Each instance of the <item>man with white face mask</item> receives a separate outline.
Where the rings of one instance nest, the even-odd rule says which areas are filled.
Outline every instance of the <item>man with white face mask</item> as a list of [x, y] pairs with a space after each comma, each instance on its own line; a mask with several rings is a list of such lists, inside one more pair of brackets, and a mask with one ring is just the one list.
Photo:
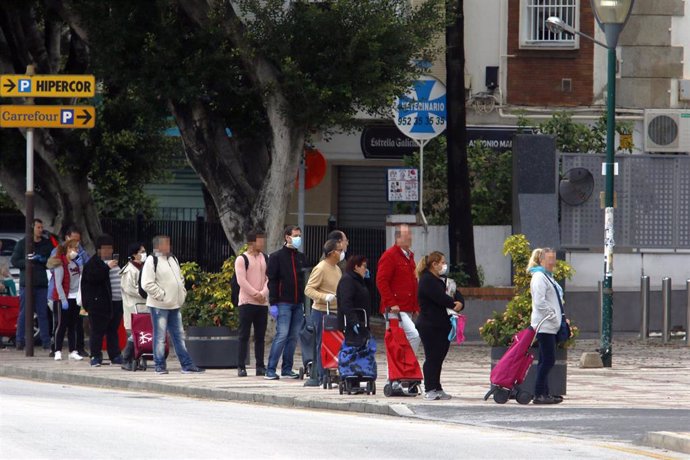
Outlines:
[[343, 231], [339, 230], [333, 230], [327, 235], [327, 240], [333, 240], [337, 242], [341, 251], [340, 255], [340, 259], [338, 263], [339, 268], [344, 272], [347, 264], [346, 261], [347, 255], [346, 255], [349, 245], [349, 241], [346, 235]]
[[267, 270], [269, 297], [269, 313], [277, 320], [276, 331], [269, 355], [265, 378], [269, 380], [276, 380], [280, 378], [277, 373], [277, 365], [282, 353], [281, 377], [295, 379], [300, 376], [292, 370], [299, 332], [303, 319], [304, 287], [304, 269], [306, 262], [304, 254], [299, 251], [302, 245], [302, 233], [300, 228], [295, 226], [287, 226], [284, 231], [284, 247], [270, 255]]

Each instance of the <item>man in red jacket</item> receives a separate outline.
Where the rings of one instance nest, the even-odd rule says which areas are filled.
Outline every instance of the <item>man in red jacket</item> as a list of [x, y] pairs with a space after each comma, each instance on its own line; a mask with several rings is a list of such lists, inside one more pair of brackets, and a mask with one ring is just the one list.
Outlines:
[[410, 228], [406, 225], [396, 226], [395, 235], [395, 245], [384, 252], [378, 263], [378, 272], [376, 278], [376, 284], [381, 296], [380, 312], [384, 314], [388, 308], [391, 313], [399, 313], [402, 327], [415, 353], [421, 341], [411, 315], [419, 312], [417, 297], [417, 280], [415, 272], [416, 268], [413, 254], [410, 249], [412, 241]]

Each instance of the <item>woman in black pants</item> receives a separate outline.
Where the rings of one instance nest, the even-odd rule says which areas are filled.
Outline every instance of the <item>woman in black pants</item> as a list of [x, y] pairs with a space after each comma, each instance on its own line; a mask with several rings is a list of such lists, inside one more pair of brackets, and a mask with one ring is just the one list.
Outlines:
[[425, 400], [446, 400], [452, 397], [443, 391], [440, 381], [440, 376], [443, 362], [448, 352], [450, 344], [448, 337], [452, 327], [448, 315], [447, 309], [451, 309], [457, 312], [462, 311], [463, 305], [446, 294], [446, 284], [440, 277], [447, 272], [447, 265], [444, 255], [435, 251], [421, 260], [417, 267], [417, 275], [419, 279], [418, 292], [418, 298], [420, 309], [420, 314], [416, 324], [425, 352], [425, 361], [423, 365], [424, 380], [426, 393]]

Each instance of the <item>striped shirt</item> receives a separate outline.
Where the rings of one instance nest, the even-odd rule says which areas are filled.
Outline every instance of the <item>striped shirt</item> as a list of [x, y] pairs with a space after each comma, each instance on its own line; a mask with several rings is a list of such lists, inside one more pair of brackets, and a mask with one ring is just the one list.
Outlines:
[[112, 297], [112, 301], [122, 301], [121, 279], [120, 275], [120, 271], [121, 271], [120, 267], [116, 266], [110, 270], [109, 274], [111, 287]]

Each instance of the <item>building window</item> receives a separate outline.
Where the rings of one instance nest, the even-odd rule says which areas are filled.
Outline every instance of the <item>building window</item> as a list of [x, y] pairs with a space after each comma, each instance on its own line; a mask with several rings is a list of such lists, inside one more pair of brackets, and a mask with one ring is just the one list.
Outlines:
[[579, 47], [579, 41], [578, 36], [563, 32], [557, 33], [551, 32], [546, 26], [545, 21], [552, 16], [556, 16], [577, 30], [579, 26], [579, 0], [521, 0], [520, 21], [520, 48], [545, 48], [574, 49]]

